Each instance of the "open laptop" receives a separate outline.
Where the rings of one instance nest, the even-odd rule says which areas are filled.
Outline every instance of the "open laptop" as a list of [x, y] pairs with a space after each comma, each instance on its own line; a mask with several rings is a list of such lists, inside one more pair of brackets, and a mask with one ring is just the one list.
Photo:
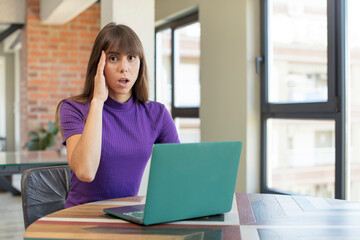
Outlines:
[[225, 213], [230, 211], [232, 206], [235, 187], [241, 151], [242, 143], [238, 141], [230, 141], [226, 142], [211, 142], [176, 144], [157, 144], [153, 146], [147, 192], [145, 205], [126, 206], [104, 209], [103, 211], [116, 217], [132, 222], [144, 225], [148, 225], [181, 220], [201, 217]]

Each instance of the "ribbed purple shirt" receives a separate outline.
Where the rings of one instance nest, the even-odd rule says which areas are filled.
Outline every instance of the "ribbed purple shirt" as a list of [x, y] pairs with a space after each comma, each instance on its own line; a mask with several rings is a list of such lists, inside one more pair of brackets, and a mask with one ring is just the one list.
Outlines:
[[[137, 101], [132, 97], [128, 102], [122, 104], [109, 97], [105, 102], [103, 109], [102, 140], [102, 145], [100, 163], [95, 178], [92, 182], [81, 182], [72, 171], [71, 188], [67, 198], [65, 207], [69, 207], [89, 202], [122, 197], [137, 196], [144, 170], [151, 154], [152, 148], [154, 143], [179, 143], [179, 138], [173, 120], [164, 105], [156, 102], [141, 103]], [[65, 100], [62, 104], [60, 110], [60, 119], [63, 132], [63, 144], [66, 145], [66, 140], [71, 136], [77, 134], [82, 134], [84, 127], [84, 115], [86, 120], [89, 109], [91, 103], [81, 103], [69, 100]]]

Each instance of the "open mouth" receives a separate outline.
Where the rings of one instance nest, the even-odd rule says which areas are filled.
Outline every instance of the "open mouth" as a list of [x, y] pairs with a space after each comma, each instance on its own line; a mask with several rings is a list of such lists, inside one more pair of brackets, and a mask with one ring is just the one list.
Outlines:
[[122, 87], [126, 87], [129, 81], [129, 80], [125, 78], [121, 78], [123, 79], [118, 80], [119, 85]]
[[121, 79], [117, 81], [120, 82], [118, 83], [125, 84], [129, 82], [129, 80], [127, 79]]

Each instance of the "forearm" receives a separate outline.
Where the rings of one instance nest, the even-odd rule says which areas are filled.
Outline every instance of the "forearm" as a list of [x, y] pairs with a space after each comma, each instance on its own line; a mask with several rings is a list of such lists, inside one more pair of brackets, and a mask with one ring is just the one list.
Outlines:
[[80, 138], [73, 151], [69, 160], [69, 165], [76, 175], [80, 180], [89, 182], [93, 180], [96, 174], [99, 165], [101, 153], [102, 137], [102, 122], [103, 102], [94, 98], [91, 102], [90, 108], [87, 120], [84, 127], [84, 130]]

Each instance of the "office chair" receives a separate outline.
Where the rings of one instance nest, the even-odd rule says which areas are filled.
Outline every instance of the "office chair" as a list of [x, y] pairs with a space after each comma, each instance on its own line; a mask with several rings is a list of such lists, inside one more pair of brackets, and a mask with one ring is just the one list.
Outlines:
[[70, 189], [71, 176], [70, 171], [70, 167], [67, 165], [63, 165], [59, 166], [52, 166], [33, 168], [25, 170], [22, 175], [21, 184], [22, 204], [25, 229], [32, 223], [38, 219], [49, 214], [64, 208], [66, 198]]

